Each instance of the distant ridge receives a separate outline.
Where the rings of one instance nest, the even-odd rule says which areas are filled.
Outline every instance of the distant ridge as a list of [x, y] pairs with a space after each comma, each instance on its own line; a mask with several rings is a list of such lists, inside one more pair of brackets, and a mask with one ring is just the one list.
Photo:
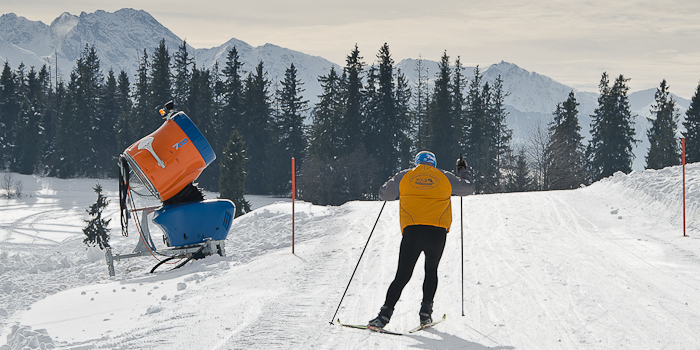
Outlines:
[[[128, 73], [132, 83], [144, 50], [150, 55], [163, 38], [172, 56], [184, 41], [143, 10], [124, 8], [112, 13], [99, 10], [93, 13], [82, 12], [79, 16], [64, 12], [49, 25], [10, 13], [0, 16], [0, 61], [8, 61], [14, 70], [22, 61], [26, 66], [40, 67], [46, 63], [54, 73], [58, 62], [58, 74], [63, 80], [67, 79], [85, 45], [94, 45], [105, 74], [110, 68], [117, 72], [123, 70]], [[525, 142], [534, 126], [539, 123], [545, 126], [550, 122], [557, 103], [565, 101], [570, 91], [574, 91], [579, 104], [579, 116], [583, 137], [589, 137], [590, 117], [597, 105], [597, 94], [577, 91], [548, 77], [522, 68], [513, 63], [502, 61], [481, 69], [485, 80], [492, 82], [500, 75], [504, 83], [504, 90], [510, 94], [506, 98], [506, 107], [509, 113], [507, 123], [514, 132], [514, 142], [519, 143]], [[188, 50], [194, 58], [198, 67], [211, 67], [218, 62], [220, 69], [225, 65], [227, 52], [235, 46], [246, 71], [251, 71], [262, 60], [270, 81], [277, 82], [283, 78], [285, 71], [293, 62], [303, 83], [303, 96], [313, 104], [321, 93], [318, 77], [327, 74], [332, 66], [340, 72], [342, 67], [321, 57], [310, 55], [271, 44], [254, 47], [240, 40], [233, 38], [220, 46], [206, 49], [196, 49], [188, 45]], [[649, 114], [649, 107], [654, 101], [655, 88], [630, 94], [632, 111], [639, 115], [636, 126], [637, 136], [643, 142], [634, 149], [637, 156], [634, 169], [641, 169], [647, 148], [645, 131], [648, 126], [646, 118]], [[408, 79], [412, 87], [415, 82], [417, 60], [408, 58], [398, 61], [396, 65]], [[437, 72], [437, 61], [423, 61], [431, 80]], [[681, 120], [690, 101], [674, 96], [680, 107]], [[474, 67], [465, 67], [465, 77], [469, 78], [473, 75]]]

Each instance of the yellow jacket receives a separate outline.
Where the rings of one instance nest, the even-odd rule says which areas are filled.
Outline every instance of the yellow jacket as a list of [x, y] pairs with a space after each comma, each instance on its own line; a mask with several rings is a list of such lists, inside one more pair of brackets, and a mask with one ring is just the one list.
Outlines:
[[452, 220], [451, 207], [451, 194], [464, 195], [472, 194], [474, 190], [468, 172], [464, 171], [459, 178], [450, 173], [425, 164], [420, 164], [414, 168], [404, 170], [396, 174], [380, 188], [379, 197], [384, 200], [394, 200], [398, 197], [400, 201], [400, 222], [402, 231], [409, 225], [427, 225], [445, 228], [449, 232]]

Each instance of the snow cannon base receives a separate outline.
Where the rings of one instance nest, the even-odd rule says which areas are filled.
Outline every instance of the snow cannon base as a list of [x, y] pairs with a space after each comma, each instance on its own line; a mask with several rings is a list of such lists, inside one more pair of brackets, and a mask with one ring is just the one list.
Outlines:
[[159, 226], [165, 233], [166, 242], [169, 247], [180, 247], [202, 243], [209, 239], [216, 241], [226, 240], [235, 212], [235, 205], [229, 200], [221, 199], [208, 200], [168, 205], [154, 211], [153, 222]]

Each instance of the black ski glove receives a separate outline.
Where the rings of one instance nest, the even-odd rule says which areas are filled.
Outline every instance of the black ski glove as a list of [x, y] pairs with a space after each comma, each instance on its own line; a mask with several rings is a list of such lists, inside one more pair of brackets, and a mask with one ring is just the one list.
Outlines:
[[460, 157], [456, 162], [456, 172], [458, 176], [461, 176], [462, 172], [467, 171], [467, 164], [465, 160], [464, 162], [464, 159]]

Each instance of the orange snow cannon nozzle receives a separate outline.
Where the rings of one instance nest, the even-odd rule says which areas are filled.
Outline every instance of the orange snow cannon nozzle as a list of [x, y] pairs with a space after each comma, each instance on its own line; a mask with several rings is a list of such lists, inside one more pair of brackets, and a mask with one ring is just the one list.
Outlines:
[[124, 152], [125, 157], [141, 182], [147, 187], [152, 194], [162, 201], [168, 200], [197, 178], [201, 173], [216, 157], [211, 147], [202, 134], [187, 116], [182, 111], [166, 120], [157, 130], [128, 147]]

